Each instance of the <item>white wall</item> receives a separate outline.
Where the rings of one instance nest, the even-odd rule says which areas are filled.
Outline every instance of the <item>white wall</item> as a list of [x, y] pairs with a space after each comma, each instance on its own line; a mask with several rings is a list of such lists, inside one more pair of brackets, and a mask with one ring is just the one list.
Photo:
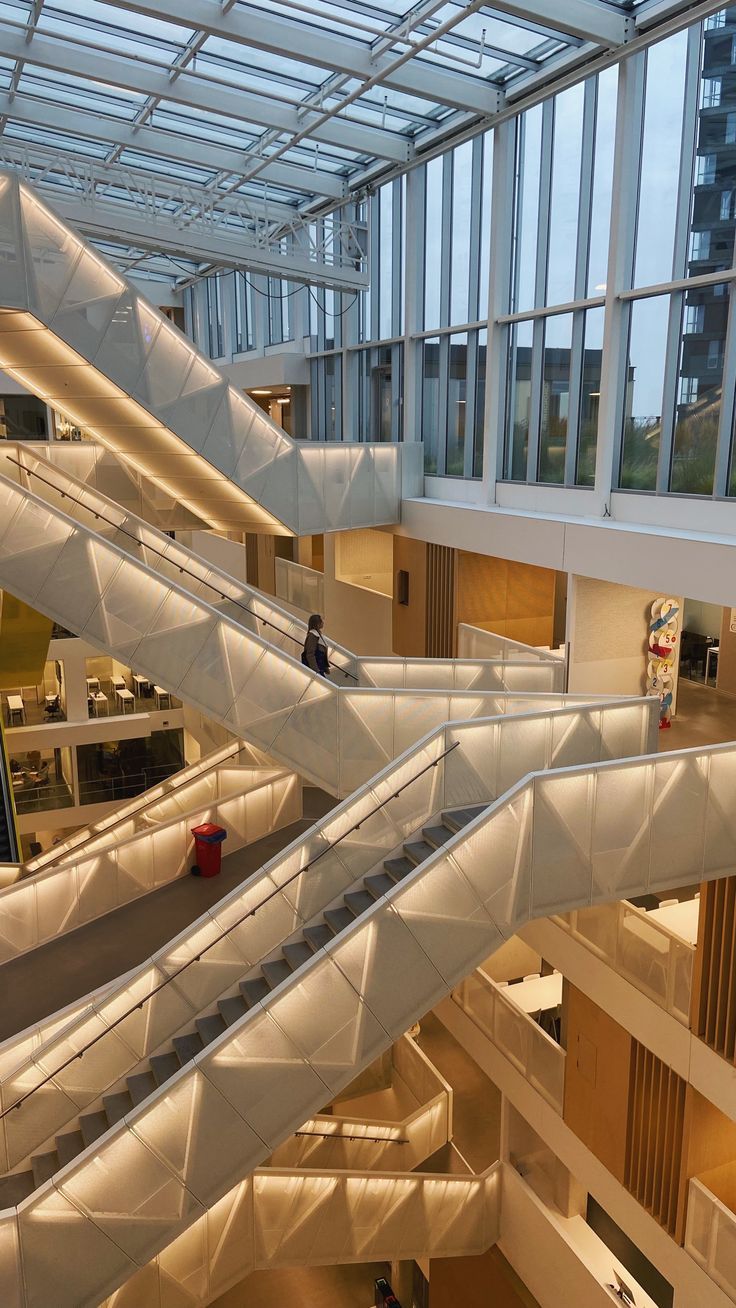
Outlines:
[[655, 592], [575, 575], [571, 580], [568, 604], [568, 636], [570, 644], [569, 673], [569, 692], [586, 693], [640, 695], [645, 692], [650, 605], [660, 596]]
[[335, 533], [324, 537], [324, 567], [325, 629], [327, 637], [359, 654], [366, 655], [386, 655], [392, 653], [392, 598], [364, 588], [338, 581], [335, 577]]

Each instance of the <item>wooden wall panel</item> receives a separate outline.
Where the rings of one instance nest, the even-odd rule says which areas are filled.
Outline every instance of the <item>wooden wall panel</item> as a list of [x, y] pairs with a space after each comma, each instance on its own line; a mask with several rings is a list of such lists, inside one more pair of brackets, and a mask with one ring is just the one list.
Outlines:
[[[426, 657], [427, 593], [427, 544], [423, 541], [397, 535], [393, 537], [394, 547], [393, 559], [394, 579], [394, 590], [392, 610], [392, 648], [394, 653], [403, 657]], [[397, 574], [400, 570], [409, 574], [409, 603], [403, 606], [398, 603]]]
[[459, 550], [457, 562], [457, 590], [456, 621], [468, 623], [529, 644], [552, 645], [554, 637], [557, 575], [554, 570]]
[[624, 1181], [627, 1188], [671, 1235], [676, 1233], [682, 1157], [686, 1082], [638, 1041], [632, 1041], [625, 1176]]
[[520, 1280], [498, 1248], [494, 1247], [481, 1256], [460, 1258], [432, 1259], [430, 1264], [429, 1297], [429, 1308], [491, 1308], [538, 1308], [538, 1303]]
[[426, 656], [430, 658], [450, 658], [454, 656], [456, 633], [455, 610], [455, 550], [449, 547], [428, 543], [427, 550], [426, 650]]
[[731, 1062], [736, 1064], [736, 876], [702, 884], [701, 891], [698, 945], [696, 950], [691, 1013], [691, 1026], [695, 1034], [713, 1049]]
[[632, 1037], [603, 1010], [578, 989], [566, 982], [564, 1007], [566, 1016], [567, 1056], [563, 1115], [565, 1122], [617, 1179], [623, 1182], [625, 1169], [627, 1134], [626, 1124], [629, 1093]]

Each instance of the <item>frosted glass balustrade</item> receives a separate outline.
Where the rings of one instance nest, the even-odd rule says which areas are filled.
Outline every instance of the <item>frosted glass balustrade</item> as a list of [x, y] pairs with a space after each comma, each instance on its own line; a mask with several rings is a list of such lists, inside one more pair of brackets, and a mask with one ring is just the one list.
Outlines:
[[[143, 966], [135, 982], [111, 993], [83, 1023], [84, 1032], [66, 1031], [62, 1049], [46, 1044], [41, 1071], [35, 1058], [0, 1085], [0, 1103], [10, 1105], [94, 1034], [99, 1034], [140, 998], [197, 954], [222, 931], [228, 933], [216, 947], [201, 955], [200, 961], [111, 1033], [111, 1059], [106, 1058], [107, 1036], [97, 1043], [95, 1058], [84, 1058], [84, 1078], [71, 1100], [63, 1086], [50, 1085], [42, 1090], [43, 1112], [39, 1115], [36, 1095], [4, 1119], [8, 1163], [12, 1165], [70, 1119], [70, 1114], [109, 1089], [122, 1072], [128, 1046], [126, 1073], [179, 1030], [188, 1028], [195, 1015], [222, 995], [254, 966], [379, 864], [425, 822], [445, 807], [491, 801], [533, 767], [544, 768], [553, 764], [557, 737], [566, 733], [551, 731], [547, 715], [458, 724], [436, 732], [391, 766], [265, 867], [242, 888], [236, 889]], [[612, 728], [619, 747], [627, 731], [629, 753], [639, 753], [656, 732], [656, 705], [650, 700], [560, 710], [560, 721], [591, 723], [592, 737], [586, 737], [587, 758], [608, 758], [608, 739]], [[27, 882], [37, 914], [55, 925], [71, 894], [63, 886], [47, 905], [43, 895], [44, 878]], [[468, 901], [469, 890], [453, 866], [438, 874], [456, 913]], [[118, 853], [124, 871], [132, 875], [141, 862], [135, 842], [127, 842]], [[243, 916], [268, 898], [255, 916]], [[528, 741], [536, 733], [536, 753]], [[597, 740], [595, 752], [590, 749], [590, 738]]]
[[[307, 626], [254, 589], [238, 581], [58, 467], [43, 456], [22, 446], [11, 446], [0, 470], [64, 513], [72, 513], [76, 520], [146, 563], [150, 569], [170, 579], [286, 653], [299, 658]], [[349, 687], [357, 685], [391, 689], [395, 688], [553, 693], [564, 691], [565, 660], [486, 633], [479, 634], [498, 644], [489, 647], [489, 654], [456, 660], [440, 659], [362, 658], [343, 647], [329, 643], [334, 682]], [[300, 588], [306, 576], [314, 589], [323, 580], [320, 574], [287, 561], [276, 559], [276, 577], [296, 578]], [[285, 598], [311, 612], [321, 612], [323, 605], [318, 593], [297, 595], [287, 582]]]
[[124, 278], [12, 173], [0, 173], [0, 227], [7, 252], [0, 291], [0, 309], [18, 311], [0, 314], [0, 365], [31, 391], [49, 401], [177, 498], [212, 526], [300, 534], [398, 522], [402, 496], [421, 492], [421, 447], [375, 444], [320, 445], [293, 440], [253, 401], [232, 386], [211, 362]]
[[482, 1254], [499, 1238], [501, 1168], [498, 1162], [481, 1176], [437, 1176], [315, 1171], [301, 1172], [278, 1168], [261, 1169], [213, 1206], [167, 1249], [104, 1302], [103, 1308], [160, 1308], [170, 1295], [183, 1296], [180, 1302], [205, 1305], [258, 1269], [389, 1260], [393, 1257], [452, 1256]]

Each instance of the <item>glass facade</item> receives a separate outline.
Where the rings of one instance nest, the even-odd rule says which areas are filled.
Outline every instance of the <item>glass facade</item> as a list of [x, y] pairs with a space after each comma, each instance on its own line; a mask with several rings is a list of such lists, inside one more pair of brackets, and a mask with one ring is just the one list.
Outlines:
[[[426, 472], [434, 476], [479, 478], [485, 449], [501, 444], [500, 476], [507, 481], [582, 488], [595, 486], [596, 469], [615, 489], [722, 497], [734, 494], [736, 464], [732, 455], [736, 353], [731, 288], [736, 216], [736, 4], [629, 57], [624, 72], [615, 64], [523, 112], [513, 122], [461, 143], [371, 193], [355, 211], [368, 224], [370, 288], [357, 294], [269, 281], [263, 346], [303, 338], [310, 357], [313, 438], [382, 441], [422, 438]], [[218, 297], [208, 289], [206, 339], [218, 345]], [[236, 303], [245, 304], [243, 286], [265, 280], [236, 276]], [[315, 221], [315, 239], [329, 239], [328, 218]], [[600, 433], [606, 433], [608, 468], [600, 466]], [[252, 291], [243, 322], [258, 322]], [[489, 349], [493, 351], [493, 391], [486, 390]], [[258, 331], [248, 327], [248, 348], [258, 347]], [[236, 325], [237, 350], [243, 350], [243, 328]]]

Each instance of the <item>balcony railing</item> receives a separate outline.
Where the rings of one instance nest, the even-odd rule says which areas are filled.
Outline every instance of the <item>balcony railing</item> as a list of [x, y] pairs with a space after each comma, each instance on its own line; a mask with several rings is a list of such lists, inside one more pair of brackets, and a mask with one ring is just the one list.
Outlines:
[[693, 1178], [689, 1181], [685, 1249], [732, 1301], [736, 1303], [736, 1214], [713, 1194], [701, 1180]]
[[627, 902], [623, 901], [583, 909], [554, 917], [555, 921], [641, 991], [684, 1024], [689, 1022], [693, 961], [695, 947], [660, 924], [651, 920], [644, 911]]
[[275, 558], [275, 591], [276, 597], [308, 613], [324, 613], [324, 578], [322, 573], [285, 559]]
[[534, 1020], [506, 996], [504, 988], [500, 987], [481, 969], [477, 969], [463, 980], [453, 992], [452, 998], [476, 1025], [559, 1113], [563, 1110], [566, 1053]]

